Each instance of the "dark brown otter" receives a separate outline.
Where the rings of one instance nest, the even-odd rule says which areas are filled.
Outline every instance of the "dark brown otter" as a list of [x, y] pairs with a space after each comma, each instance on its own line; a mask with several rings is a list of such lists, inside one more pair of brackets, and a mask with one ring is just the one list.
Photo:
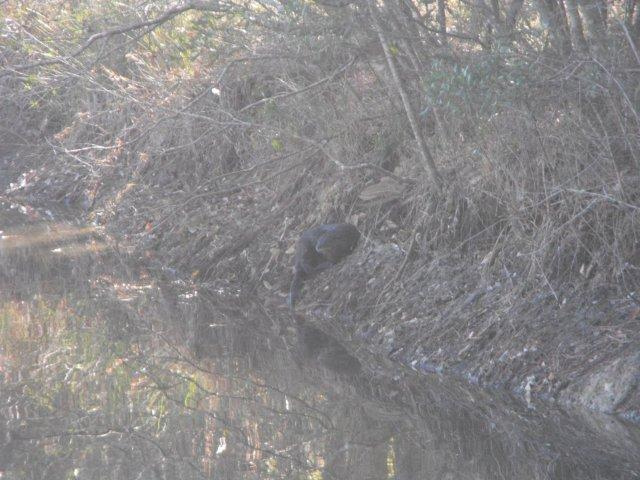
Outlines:
[[351, 253], [356, 247], [360, 234], [356, 227], [347, 223], [340, 223], [336, 224], [323, 224], [304, 231], [297, 243], [294, 261], [294, 274], [287, 300], [289, 307], [293, 309], [302, 292], [302, 287], [304, 281], [336, 264]]

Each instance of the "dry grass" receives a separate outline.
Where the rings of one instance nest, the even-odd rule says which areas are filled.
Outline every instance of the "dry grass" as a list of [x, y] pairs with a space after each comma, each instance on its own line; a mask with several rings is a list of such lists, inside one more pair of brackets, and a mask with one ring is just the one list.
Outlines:
[[[538, 287], [560, 297], [559, 290], [592, 281], [611, 284], [628, 294], [638, 288], [640, 261], [638, 237], [640, 128], [633, 56], [608, 58], [606, 65], [590, 58], [559, 63], [554, 58], [496, 57], [462, 49], [458, 61], [433, 60], [429, 73], [406, 73], [408, 90], [423, 112], [422, 125], [445, 181], [441, 194], [430, 187], [401, 107], [380, 64], [381, 53], [369, 47], [368, 54], [356, 60], [349, 49], [274, 55], [276, 46], [289, 53], [300, 48], [299, 39], [280, 34], [266, 40], [250, 61], [231, 53], [227, 63], [206, 58], [182, 70], [165, 68], [133, 42], [89, 69], [72, 62], [45, 68], [36, 77], [2, 77], [2, 132], [7, 157], [22, 153], [15, 165], [26, 165], [24, 151], [33, 157], [29, 163], [45, 168], [14, 194], [30, 193], [84, 206], [91, 219], [125, 232], [139, 251], [198, 279], [226, 278], [251, 292], [263, 285], [281, 289], [286, 286], [291, 247], [300, 231], [317, 222], [353, 220], [368, 238], [397, 243], [413, 254], [404, 265], [423, 266], [434, 256], [461, 255], [462, 261], [482, 261], [486, 272], [517, 271], [523, 288]], [[474, 76], [467, 78], [458, 64], [468, 65]], [[423, 108], [425, 91], [429, 95], [430, 109]], [[393, 275], [388, 282], [400, 281], [402, 275]]]

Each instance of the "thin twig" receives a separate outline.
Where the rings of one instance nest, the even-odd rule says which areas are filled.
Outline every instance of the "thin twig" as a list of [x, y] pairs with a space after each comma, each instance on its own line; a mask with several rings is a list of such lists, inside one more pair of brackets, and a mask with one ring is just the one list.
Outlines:
[[574, 189], [564, 189], [564, 191], [576, 194], [590, 197], [594, 197], [603, 199], [609, 202], [635, 210], [640, 210], [640, 206], [634, 205], [615, 198], [609, 195], [584, 190]]
[[217, 9], [213, 8], [213, 4], [197, 0], [192, 0], [182, 5], [173, 7], [168, 9], [161, 15], [154, 19], [113, 28], [99, 32], [91, 36], [81, 45], [68, 55], [57, 57], [28, 64], [17, 65], [0, 73], [0, 77], [6, 76], [14, 72], [28, 70], [39, 67], [65, 63], [69, 60], [80, 55], [98, 40], [129, 32], [151, 26], [155, 26], [168, 21], [180, 14], [190, 10], [217, 11], [221, 11], [224, 9]]
[[336, 78], [339, 75], [345, 71], [355, 62], [356, 58], [352, 58], [351, 60], [328, 76], [309, 85], [298, 90], [282, 93], [269, 97], [263, 98], [244, 107], [237, 112], [241, 113], [261, 105], [268, 102], [293, 96], [298, 95], [313, 89]]
[[399, 176], [377, 165], [370, 163], [361, 163], [350, 165], [345, 164], [336, 158], [321, 145], [318, 145], [318, 147], [332, 163], [333, 163], [341, 170], [369, 169], [374, 170], [381, 175], [389, 177], [403, 184], [413, 185], [417, 183], [417, 180]]

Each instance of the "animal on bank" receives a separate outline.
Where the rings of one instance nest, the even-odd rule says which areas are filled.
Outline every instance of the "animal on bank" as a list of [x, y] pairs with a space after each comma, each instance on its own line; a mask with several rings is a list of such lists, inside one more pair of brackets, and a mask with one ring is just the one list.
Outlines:
[[294, 261], [294, 273], [287, 302], [290, 308], [294, 308], [301, 295], [304, 281], [336, 264], [353, 252], [358, 242], [360, 234], [356, 227], [347, 223], [319, 225], [304, 231], [297, 243]]

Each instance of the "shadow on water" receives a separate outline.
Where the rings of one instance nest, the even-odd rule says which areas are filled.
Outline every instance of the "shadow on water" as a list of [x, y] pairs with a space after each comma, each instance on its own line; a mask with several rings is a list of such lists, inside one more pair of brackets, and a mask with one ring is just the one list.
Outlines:
[[114, 250], [100, 231], [68, 222], [29, 220], [17, 210], [0, 210], [2, 237], [0, 241], [0, 417], [0, 475], [4, 478], [262, 479], [267, 478], [317, 479], [622, 479], [640, 478], [640, 429], [604, 415], [569, 413], [539, 405], [529, 408], [505, 396], [481, 391], [437, 377], [415, 376], [359, 355], [357, 359], [328, 333], [299, 319], [275, 318], [255, 300], [217, 279], [206, 290], [178, 281], [160, 269], [154, 274]]

